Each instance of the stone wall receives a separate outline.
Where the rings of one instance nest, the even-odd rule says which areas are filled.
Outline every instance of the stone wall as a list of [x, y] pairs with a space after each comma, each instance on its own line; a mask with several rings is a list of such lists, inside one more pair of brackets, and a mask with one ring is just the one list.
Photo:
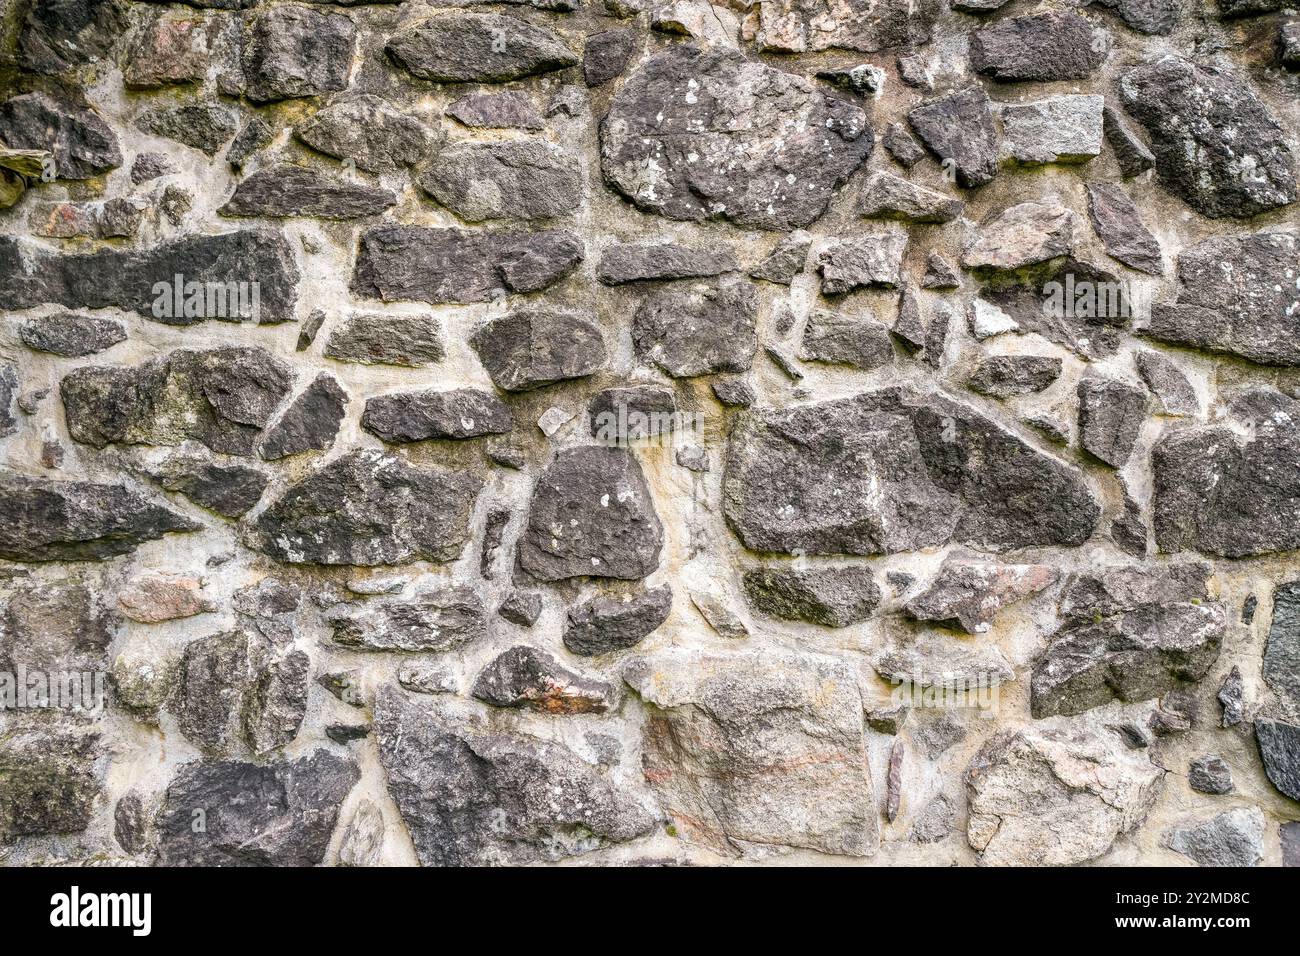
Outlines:
[[1300, 203], [1300, 21], [1282, 0], [953, 0], [676, 0], [530, 0], [512, 3], [4, 0], [0, 159], [0, 861], [201, 864], [734, 863], [1279, 865], [1300, 859]]

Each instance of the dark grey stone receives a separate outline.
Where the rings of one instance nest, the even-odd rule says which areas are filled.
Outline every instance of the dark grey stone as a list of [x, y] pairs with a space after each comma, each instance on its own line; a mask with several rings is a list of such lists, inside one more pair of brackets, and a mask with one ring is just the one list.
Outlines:
[[150, 472], [150, 476], [166, 490], [179, 493], [201, 506], [228, 518], [240, 518], [257, 504], [269, 482], [269, 478], [257, 469], [241, 465], [226, 465], [186, 456], [174, 456]]
[[1227, 867], [1253, 867], [1261, 862], [1263, 855], [1264, 815], [1258, 807], [1233, 809], [1191, 827], [1171, 830], [1165, 836], [1166, 846], [1192, 859], [1202, 866]]
[[1203, 600], [1206, 569], [1201, 565], [1174, 566], [1162, 574], [1135, 567], [1079, 576], [1069, 583], [1062, 603], [1062, 615], [1067, 621], [1034, 663], [1031, 687], [1032, 711], [1035, 718], [1076, 714], [1115, 700], [1130, 702], [1152, 699], [1184, 684], [1201, 680], [1218, 658], [1226, 626], [1224, 605]]
[[386, 44], [387, 55], [416, 78], [437, 82], [502, 82], [549, 72], [574, 65], [579, 61], [557, 34], [516, 17], [458, 11], [438, 14], [395, 34]]
[[803, 272], [812, 243], [812, 236], [800, 229], [783, 237], [774, 248], [772, 252], [749, 273], [752, 277], [783, 285], [790, 285], [796, 276]]
[[120, 0], [36, 0], [29, 8], [18, 41], [19, 63], [27, 70], [46, 75], [59, 75], [86, 65], [112, 61], [121, 39], [127, 33], [130, 23], [128, 5]]
[[945, 167], [953, 170], [958, 185], [968, 189], [981, 186], [991, 181], [999, 171], [998, 136], [994, 126], [988, 96], [980, 86], [976, 85], [915, 107], [907, 116], [911, 127]]
[[527, 391], [558, 382], [590, 375], [606, 366], [607, 354], [603, 337], [598, 327], [584, 315], [538, 309], [517, 311], [486, 323], [471, 336], [470, 344], [497, 387], [510, 392]]
[[1046, 544], [1077, 545], [1089, 538], [1100, 514], [1080, 473], [1040, 453], [974, 410], [939, 396], [895, 388], [815, 404], [742, 414], [731, 434], [723, 488], [725, 518], [747, 547], [756, 551], [864, 554], [894, 553], [960, 541], [994, 551]]
[[566, 648], [574, 654], [590, 656], [612, 653], [633, 647], [664, 623], [671, 610], [673, 595], [670, 587], [666, 585], [622, 597], [614, 595], [598, 596], [570, 609], [563, 639]]
[[560, 149], [540, 141], [513, 140], [496, 142], [461, 142], [443, 147], [417, 181], [423, 190], [462, 219], [471, 222], [504, 219], [532, 220], [566, 216], [576, 212], [581, 201], [582, 185], [579, 162]]
[[89, 179], [121, 165], [123, 159], [117, 138], [111, 126], [96, 113], [55, 99], [43, 93], [37, 92], [14, 97], [0, 104], [0, 141], [12, 149], [46, 150], [52, 153], [56, 178], [68, 180]]
[[531, 499], [527, 524], [518, 542], [519, 563], [525, 571], [542, 581], [557, 581], [577, 577], [615, 578], [629, 580], [643, 579], [657, 568], [664, 541], [663, 529], [637, 458], [624, 449], [587, 446], [562, 449], [537, 480]]
[[1145, 390], [1118, 380], [1086, 377], [1080, 380], [1077, 390], [1079, 404], [1078, 425], [1080, 446], [1099, 460], [1115, 468], [1120, 468], [1127, 462], [1137, 441], [1148, 407], [1148, 397]]
[[1110, 106], [1105, 106], [1103, 110], [1103, 134], [1115, 157], [1124, 178], [1132, 178], [1155, 166], [1155, 156], [1148, 148], [1129, 128], [1122, 115]]
[[632, 338], [634, 350], [639, 360], [656, 365], [674, 379], [721, 372], [742, 372], [750, 369], [757, 346], [756, 323], [758, 308], [758, 296], [752, 284], [742, 278], [698, 285], [671, 285], [656, 289], [645, 296], [633, 317]]
[[100, 449], [110, 444], [176, 445], [193, 438], [220, 454], [251, 455], [273, 413], [289, 392], [292, 379], [289, 367], [262, 349], [230, 347], [208, 351], [177, 350], [136, 367], [88, 366], [73, 370], [59, 384], [70, 435], [74, 440]]
[[249, 545], [283, 562], [366, 566], [399, 564], [415, 560], [451, 561], [460, 555], [469, 537], [469, 517], [483, 479], [467, 469], [454, 472], [415, 467], [398, 458], [370, 450], [356, 450], [334, 460], [291, 487], [260, 514], [248, 536]]
[[[1212, 67], [1203, 67], [1171, 54], [1135, 67], [1122, 75], [1118, 88], [1126, 111], [1145, 127], [1151, 139], [1159, 181], [1199, 212], [1209, 218], [1236, 217], [1245, 218], [1295, 202], [1297, 196], [1295, 163], [1282, 128], [1241, 76]], [[1252, 165], [1243, 165], [1248, 155]]]
[[1261, 232], [1239, 236], [1229, 235], [1210, 238], [1180, 253], [1178, 260], [1179, 293], [1174, 303], [1153, 303], [1147, 334], [1157, 340], [1240, 356], [1265, 365], [1300, 366], [1300, 309], [1295, 308], [1295, 264], [1300, 255], [1300, 240], [1287, 232]]
[[409, 316], [405, 315], [360, 314], [351, 316], [331, 332], [324, 348], [324, 354], [328, 357], [347, 362], [393, 365], [413, 368], [437, 363], [445, 356], [442, 322], [434, 315]]
[[708, 277], [736, 270], [738, 265], [733, 248], [727, 246], [689, 247], [671, 243], [649, 244], [613, 244], [603, 251], [596, 273], [599, 281], [607, 285], [615, 285], [642, 280], [665, 280]]
[[231, 197], [218, 211], [221, 215], [278, 218], [307, 216], [331, 219], [350, 219], [380, 215], [397, 202], [396, 196], [389, 190], [326, 177], [316, 170], [288, 164], [279, 164], [258, 171], [240, 181]]
[[357, 29], [351, 17], [336, 11], [320, 11], [291, 3], [267, 7], [247, 30], [242, 51], [245, 96], [257, 103], [336, 92], [346, 88], [352, 65]]
[[[235, 761], [198, 762], [183, 766], [167, 790], [159, 821], [161, 838], [156, 864], [162, 866], [315, 866], [324, 858], [342, 804], [361, 775], [356, 763], [323, 750], [309, 756], [262, 766]], [[203, 829], [195, 829], [196, 811], [202, 811]]]
[[632, 58], [637, 45], [637, 32], [630, 29], [615, 29], [592, 34], [587, 37], [584, 49], [583, 64], [584, 79], [588, 87], [599, 87], [621, 75]]
[[854, 368], [869, 370], [882, 367], [894, 362], [894, 350], [887, 328], [870, 316], [852, 316], [826, 310], [816, 309], [809, 315], [804, 328], [798, 356], [805, 361], [810, 361], [847, 365]]
[[465, 439], [509, 432], [513, 426], [513, 417], [509, 407], [495, 396], [482, 390], [467, 388], [441, 391], [430, 390], [382, 395], [367, 400], [361, 423], [363, 428], [388, 443], [406, 443], [432, 439]]
[[425, 652], [458, 650], [483, 638], [487, 633], [486, 615], [480, 596], [469, 586], [454, 586], [426, 592], [413, 599], [393, 598], [365, 604], [359, 609], [343, 608], [328, 615], [333, 641], [340, 646], [359, 651], [378, 651]]
[[905, 168], [910, 169], [927, 156], [925, 150], [907, 130], [906, 126], [896, 122], [889, 125], [881, 138], [881, 143], [895, 160]]
[[440, 135], [420, 120], [401, 111], [381, 98], [370, 94], [361, 94], [351, 98], [331, 103], [295, 128], [295, 136], [316, 150], [342, 160], [351, 160], [358, 169], [376, 173], [391, 172], [420, 162], [439, 143]]
[[383, 690], [375, 706], [375, 735], [390, 791], [413, 840], [420, 862], [427, 866], [513, 864], [559, 859], [640, 837], [654, 828], [655, 818], [564, 745], [520, 734], [464, 729], [438, 713], [427, 711], [391, 688]]
[[1288, 706], [1300, 713], [1300, 580], [1278, 585], [1274, 590], [1272, 618], [1263, 659], [1262, 675], [1269, 688], [1283, 698]]
[[359, 296], [387, 301], [422, 301], [434, 304], [488, 302], [510, 293], [537, 292], [552, 285], [571, 272], [583, 258], [583, 244], [571, 233], [559, 231], [477, 231], [391, 224], [371, 228], [362, 234], [351, 289]]
[[0, 775], [7, 783], [0, 791], [0, 839], [10, 842], [17, 837], [80, 833], [89, 827], [104, 789], [101, 776], [95, 769], [95, 760], [101, 756], [98, 734], [81, 734], [56, 728], [15, 727], [0, 734]]
[[276, 130], [260, 117], [253, 117], [247, 122], [231, 144], [226, 153], [227, 162], [236, 168], [241, 168], [247, 159], [270, 144], [275, 138]]
[[112, 319], [66, 313], [25, 320], [18, 333], [25, 345], [33, 349], [66, 357], [82, 357], [102, 352], [127, 339], [127, 331], [122, 323]]
[[[602, 166], [608, 183], [642, 210], [680, 220], [727, 219], [739, 226], [783, 231], [806, 226], [823, 214], [835, 190], [867, 159], [875, 143], [864, 112], [848, 101], [823, 94], [808, 81], [744, 57], [740, 52], [681, 44], [654, 55], [623, 81], [600, 127]], [[815, 136], [798, 130], [818, 130]]]
[[936, 224], [949, 222], [960, 216], [965, 206], [962, 200], [912, 183], [905, 179], [880, 171], [871, 177], [863, 192], [858, 211], [864, 217], [896, 219], [906, 222]]
[[162, 107], [146, 110], [134, 121], [137, 127], [147, 133], [171, 139], [213, 156], [234, 136], [238, 128], [237, 117], [231, 110], [209, 103], [195, 103], [174, 107]]
[[1292, 464], [1300, 453], [1300, 412], [1295, 403], [1277, 396], [1286, 407], [1278, 417], [1266, 416], [1257, 424], [1252, 437], [1243, 439], [1227, 426], [1216, 425], [1166, 432], [1152, 450], [1153, 514], [1157, 546], [1163, 552], [1174, 552], [1190, 548], [1221, 557], [1239, 557], [1300, 549], [1300, 478]]
[[1200, 404], [1195, 391], [1186, 377], [1174, 362], [1160, 353], [1149, 350], [1140, 350], [1135, 355], [1135, 362], [1139, 373], [1147, 387], [1160, 404], [1166, 415], [1195, 415], [1199, 413]]
[[1192, 789], [1204, 793], [1218, 795], [1230, 793], [1234, 786], [1231, 770], [1221, 756], [1207, 754], [1194, 759], [1189, 766], [1188, 782]]
[[1269, 720], [1256, 720], [1255, 732], [1264, 768], [1269, 779], [1279, 791], [1293, 800], [1300, 801], [1300, 726]]
[[541, 615], [543, 608], [543, 600], [540, 594], [533, 592], [514, 591], [503, 601], [498, 610], [498, 615], [509, 622], [525, 628], [532, 627]]
[[803, 569], [770, 567], [747, 570], [742, 578], [745, 595], [751, 607], [770, 616], [789, 621], [807, 621], [827, 627], [845, 627], [869, 619], [880, 602], [881, 595], [869, 568], [855, 566]]
[[499, 93], [474, 92], [458, 99], [447, 107], [446, 113], [464, 125], [473, 128], [507, 128], [534, 131], [544, 128], [544, 121], [532, 99], [524, 91], [508, 90]]
[[199, 524], [154, 502], [123, 484], [103, 484], [86, 481], [60, 481], [24, 476], [10, 470], [0, 474], [0, 558], [13, 561], [77, 561], [100, 560], [129, 553], [141, 544], [161, 537], [167, 533], [199, 530]]
[[[11, 237], [0, 237], [0, 272], [9, 278], [0, 294], [0, 309], [19, 310], [53, 302], [68, 308], [121, 308], [171, 325], [189, 325], [209, 319], [235, 322], [253, 320], [265, 325], [293, 319], [299, 273], [287, 241], [278, 231], [252, 229], [217, 235], [194, 235], [163, 241], [142, 252], [108, 247], [87, 253], [59, 255]], [[182, 275], [186, 287], [178, 291], [174, 286], [175, 276]]]
[[268, 429], [259, 447], [259, 453], [265, 460], [276, 460], [309, 451], [322, 451], [331, 447], [338, 432], [349, 396], [333, 377], [326, 373], [320, 373], [289, 406], [272, 427]]
[[1061, 359], [1047, 356], [1013, 355], [991, 356], [981, 361], [968, 380], [968, 385], [976, 392], [998, 398], [1007, 398], [1039, 392], [1053, 384], [1061, 374], [1063, 364]]
[[1098, 31], [1085, 19], [1073, 13], [1050, 10], [1041, 13], [1004, 19], [971, 34], [969, 53], [971, 67], [977, 72], [1001, 81], [1039, 81], [1083, 79], [1092, 75], [1106, 58], [1108, 44], [1099, 49], [1095, 39]]
[[1111, 183], [1089, 183], [1088, 188], [1088, 209], [1091, 222], [1108, 255], [1133, 268], [1154, 275], [1160, 275], [1163, 270], [1162, 257], [1159, 244], [1142, 221], [1140, 211], [1119, 185]]
[[606, 713], [618, 703], [618, 690], [607, 682], [586, 677], [564, 666], [553, 655], [525, 645], [517, 645], [497, 656], [480, 672], [471, 689], [471, 696], [497, 707], [524, 708], [555, 715], [591, 713]]

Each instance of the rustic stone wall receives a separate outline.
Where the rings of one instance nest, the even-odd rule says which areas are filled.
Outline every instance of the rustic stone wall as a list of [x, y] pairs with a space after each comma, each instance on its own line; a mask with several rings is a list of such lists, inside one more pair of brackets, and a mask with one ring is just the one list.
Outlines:
[[842, 0], [530, 0], [512, 3], [4, 0], [0, 115], [0, 861], [189, 864], [727, 863], [758, 860], [890, 864], [1269, 864], [1300, 860], [1300, 270], [1296, 155], [1300, 134], [1300, 21], [1282, 0]]

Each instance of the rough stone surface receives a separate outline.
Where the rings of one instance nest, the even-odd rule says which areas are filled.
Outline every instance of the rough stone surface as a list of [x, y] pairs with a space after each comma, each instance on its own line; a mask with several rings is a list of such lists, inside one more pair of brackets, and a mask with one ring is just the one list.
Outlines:
[[875, 798], [866, 756], [861, 701], [847, 666], [831, 658], [737, 652], [721, 654], [675, 649], [633, 660], [623, 673], [631, 689], [654, 708], [643, 739], [647, 777], [684, 839], [733, 856], [747, 843], [780, 844], [853, 857], [873, 856], [880, 840]]
[[417, 78], [437, 82], [503, 82], [561, 69], [576, 64], [578, 59], [559, 37], [547, 29], [514, 17], [457, 11], [434, 16], [394, 35], [386, 45], [387, 54], [401, 67]]
[[916, 107], [907, 115], [911, 127], [946, 168], [952, 169], [960, 186], [970, 188], [986, 185], [998, 174], [998, 139], [987, 94], [977, 85]]
[[672, 377], [680, 378], [720, 372], [743, 372], [750, 368], [757, 344], [755, 334], [757, 298], [752, 285], [741, 279], [698, 286], [670, 286], [651, 293], [642, 301], [633, 318], [633, 347], [639, 358], [658, 367]]
[[672, 591], [667, 587], [658, 587], [621, 597], [605, 596], [594, 598], [569, 610], [563, 643], [574, 654], [589, 656], [620, 651], [634, 646], [660, 626], [667, 618], [672, 605]]
[[1184, 250], [1178, 257], [1178, 292], [1172, 303], [1153, 303], [1148, 335], [1162, 341], [1235, 355], [1266, 365], [1300, 366], [1300, 346], [1295, 339], [1300, 326], [1300, 291], [1297, 287], [1296, 257], [1300, 254], [1300, 240], [1290, 233], [1266, 231], [1252, 234], [1212, 238]]
[[601, 369], [606, 361], [606, 347], [600, 329], [580, 314], [541, 310], [522, 310], [489, 322], [478, 329], [469, 340], [496, 387], [511, 392], [528, 391], [558, 382], [587, 376]]
[[414, 842], [420, 862], [426, 866], [514, 864], [561, 859], [641, 837], [653, 827], [656, 820], [631, 795], [617, 788], [566, 746], [526, 735], [464, 727], [425, 709], [393, 690], [385, 690], [375, 704], [375, 732], [389, 788]]
[[1278, 123], [1242, 77], [1211, 67], [1201, 67], [1171, 54], [1136, 67], [1123, 75], [1119, 89], [1124, 107], [1150, 134], [1156, 174], [1165, 186], [1206, 217], [1249, 217], [1296, 201], [1296, 164]]
[[1218, 658], [1227, 625], [1224, 605], [1204, 599], [1204, 565], [1172, 565], [1162, 574], [1147, 574], [1131, 567], [1078, 577], [1068, 584], [1062, 607], [1068, 623], [1053, 635], [1047, 648], [1034, 664], [1031, 691], [1034, 717], [1077, 714], [1115, 699], [1128, 702], [1152, 699], [1184, 684], [1201, 680]]
[[[758, 551], [865, 554], [892, 553], [961, 540], [997, 550], [1037, 544], [1079, 543], [1089, 536], [1099, 513], [1078, 473], [1037, 452], [974, 411], [938, 397], [894, 389], [785, 410], [752, 413], [740, 422], [730, 438], [724, 489], [724, 514], [745, 545]], [[976, 458], [985, 464], [976, 469], [969, 466]]]
[[1087, 20], [1075, 14], [1055, 10], [1004, 19], [971, 34], [969, 55], [972, 68], [979, 73], [1000, 81], [1038, 81], [1084, 79], [1095, 72], [1104, 60], [1108, 47], [1094, 42], [1094, 28]]
[[[166, 791], [158, 825], [161, 837], [155, 864], [162, 866], [313, 866], [322, 862], [342, 803], [361, 775], [355, 763], [325, 751], [318, 751], [309, 757], [262, 766], [232, 760], [185, 765]], [[194, 832], [194, 810], [204, 810], [205, 830]]]
[[385, 224], [363, 233], [352, 282], [352, 290], [359, 296], [387, 301], [421, 301], [433, 304], [486, 302], [506, 294], [536, 292], [551, 286], [573, 270], [583, 257], [582, 245], [573, 234], [561, 231], [517, 232], [503, 231], [489, 232]]
[[1140, 826], [1158, 797], [1164, 773], [1142, 750], [1129, 750], [1113, 735], [1078, 721], [1052, 725], [1042, 724], [1018, 731], [1004, 731], [984, 745], [966, 770], [966, 788], [970, 809], [966, 837], [985, 865], [1074, 865], [1095, 859], [1110, 849], [1116, 838]]
[[387, 443], [406, 443], [432, 439], [462, 439], [509, 432], [513, 425], [513, 418], [508, 406], [489, 393], [472, 389], [444, 390], [379, 396], [368, 401], [362, 419], [362, 427]]
[[473, 473], [414, 467], [403, 460], [369, 450], [356, 450], [332, 461], [288, 489], [260, 514], [250, 532], [250, 545], [278, 559], [290, 563], [350, 564], [363, 566], [397, 564], [413, 560], [449, 561], [459, 555], [467, 539], [469, 515], [483, 481]]
[[529, 506], [528, 521], [519, 542], [518, 559], [522, 569], [544, 582], [579, 577], [614, 578], [628, 580], [644, 578], [657, 567], [663, 544], [663, 527], [654, 506], [641, 467], [630, 453], [623, 449], [591, 446], [562, 450], [536, 481]]
[[773, 617], [790, 621], [805, 621], [829, 627], [844, 627], [867, 620], [881, 601], [881, 595], [869, 568], [853, 566], [802, 570], [781, 568], [763, 568], [746, 571], [743, 577], [744, 592], [751, 608]]
[[397, 109], [379, 97], [363, 93], [355, 98], [335, 102], [313, 114], [309, 120], [294, 129], [297, 137], [316, 150], [339, 159], [352, 161], [358, 169], [376, 173], [389, 172], [420, 162], [433, 148], [438, 136], [422, 121]]
[[784, 230], [806, 226], [823, 213], [836, 190], [869, 155], [875, 142], [864, 111], [844, 100], [823, 94], [806, 81], [725, 50], [703, 50], [683, 44], [656, 55], [625, 79], [601, 125], [601, 159], [606, 180], [640, 209], [675, 219], [695, 221], [720, 217], [745, 227]]
[[461, 218], [470, 222], [503, 219], [535, 220], [567, 215], [576, 211], [582, 191], [579, 172], [572, 157], [555, 147], [532, 141], [505, 141], [490, 143], [458, 143], [441, 150], [418, 182], [422, 189]]
[[[1288, 0], [1106, 0], [1018, 5], [998, 0], [435, 0], [422, 4], [352, 0], [0, 0], [0, 862], [6, 866], [194, 864], [393, 866], [445, 864], [977, 866], [982, 863], [1187, 866], [1229, 855], [1270, 867], [1300, 858], [1295, 567], [1300, 541], [1300, 258], [1295, 227], [1300, 35]], [[1003, 789], [963, 791], [961, 773], [984, 753]], [[995, 742], [1020, 736], [1023, 761]]]
[[1264, 815], [1258, 807], [1233, 809], [1196, 825], [1170, 831], [1165, 838], [1169, 848], [1192, 859], [1200, 866], [1249, 867], [1257, 865], [1263, 857]]

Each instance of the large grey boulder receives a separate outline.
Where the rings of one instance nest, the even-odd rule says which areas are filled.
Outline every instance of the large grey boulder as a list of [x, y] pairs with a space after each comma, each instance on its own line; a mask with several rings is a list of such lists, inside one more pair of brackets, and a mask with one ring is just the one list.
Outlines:
[[977, 72], [1000, 81], [1041, 81], [1083, 79], [1092, 75], [1105, 59], [1109, 44], [1095, 43], [1096, 31], [1089, 21], [1073, 13], [1050, 10], [1040, 13], [1003, 19], [970, 34], [970, 66]]
[[942, 397], [896, 388], [792, 408], [742, 413], [730, 437], [723, 489], [725, 518], [747, 547], [755, 551], [863, 554], [895, 553], [959, 541], [994, 550], [1049, 544], [1076, 545], [1090, 537], [1100, 513], [1080, 473], [1040, 453], [972, 409]]
[[744, 227], [784, 231], [809, 225], [823, 213], [836, 189], [867, 159], [875, 143], [864, 112], [846, 100], [826, 95], [808, 81], [727, 50], [675, 45], [654, 56], [625, 79], [600, 127], [602, 166], [607, 182], [640, 209], [674, 219], [695, 221], [722, 218]]
[[655, 826], [655, 818], [630, 795], [620, 790], [563, 744], [526, 735], [467, 726], [420, 705], [396, 690], [387, 687], [376, 699], [374, 730], [388, 787], [424, 866], [506, 865], [558, 860], [643, 836]]
[[1209, 66], [1201, 66], [1170, 53], [1153, 61], [1134, 67], [1121, 76], [1119, 90], [1125, 110], [1147, 129], [1156, 161], [1156, 174], [1164, 185], [1199, 212], [1211, 218], [1234, 217], [1245, 218], [1295, 202], [1297, 194], [1295, 161], [1282, 128], [1241, 75]]
[[1194, 825], [1173, 829], [1165, 834], [1164, 841], [1169, 848], [1193, 860], [1201, 866], [1230, 867], [1252, 867], [1262, 862], [1264, 851], [1263, 841], [1266, 825], [1264, 814], [1259, 807], [1238, 807]]
[[470, 514], [483, 482], [477, 474], [463, 470], [454, 472], [413, 466], [396, 457], [368, 449], [353, 451], [323, 466], [287, 490], [258, 516], [246, 535], [249, 545], [283, 562], [365, 566], [399, 564], [415, 560], [450, 561], [458, 557], [468, 539]]
[[508, 392], [528, 391], [558, 382], [588, 376], [604, 367], [608, 358], [603, 334], [587, 315], [544, 309], [523, 309], [487, 322], [471, 335], [470, 344], [497, 387]]
[[105, 484], [86, 481], [64, 481], [29, 477], [7, 470], [0, 472], [0, 557], [12, 561], [78, 561], [101, 560], [129, 553], [145, 542], [155, 540], [170, 532], [198, 531], [201, 525], [157, 503], [124, 484]]
[[634, 314], [632, 332], [633, 346], [638, 358], [657, 366], [672, 377], [679, 378], [722, 372], [742, 372], [750, 369], [757, 346], [756, 328], [758, 297], [752, 284], [742, 278], [695, 286], [668, 285], [646, 295]]
[[524, 570], [543, 581], [557, 581], [577, 577], [601, 577], [634, 580], [646, 577], [657, 568], [665, 536], [641, 468], [628, 450], [595, 445], [561, 450], [536, 482], [530, 502], [528, 520], [518, 544], [518, 562]]
[[340, 12], [319, 10], [293, 4], [282, 4], [266, 8], [247, 29], [242, 49], [242, 67], [245, 95], [255, 103], [317, 95], [343, 90], [347, 87], [355, 49], [357, 29], [352, 18]]
[[390, 172], [420, 162], [433, 148], [441, 135], [419, 119], [401, 111], [378, 96], [362, 94], [352, 98], [333, 102], [296, 127], [295, 136], [318, 151], [342, 160], [351, 160], [358, 169], [374, 173]]
[[231, 761], [200, 762], [184, 765], [166, 791], [158, 825], [161, 839], [155, 864], [165, 866], [315, 866], [324, 858], [342, 804], [361, 775], [355, 762], [322, 750], [296, 760], [263, 765]]

